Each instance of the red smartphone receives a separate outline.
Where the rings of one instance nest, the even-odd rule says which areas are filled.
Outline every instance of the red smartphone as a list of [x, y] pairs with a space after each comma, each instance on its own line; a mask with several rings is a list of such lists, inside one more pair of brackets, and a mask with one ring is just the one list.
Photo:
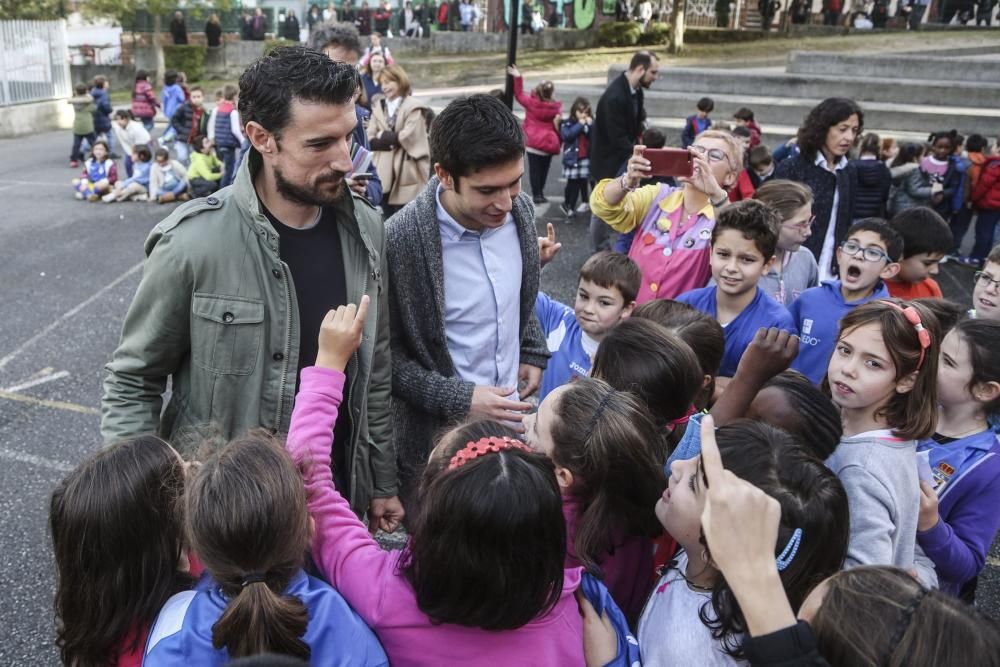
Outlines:
[[693, 164], [688, 150], [679, 148], [665, 148], [659, 149], [645, 148], [642, 155], [651, 163], [651, 170], [650, 175], [654, 176], [675, 177], [689, 177], [693, 175]]

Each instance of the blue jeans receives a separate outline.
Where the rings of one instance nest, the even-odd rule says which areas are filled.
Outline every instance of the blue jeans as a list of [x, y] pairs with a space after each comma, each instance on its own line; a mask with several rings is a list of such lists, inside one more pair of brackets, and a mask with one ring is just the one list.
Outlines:
[[217, 155], [224, 164], [223, 175], [220, 182], [220, 188], [230, 185], [233, 181], [235, 174], [237, 147], [217, 147], [216, 150]]
[[994, 243], [995, 231], [997, 224], [1000, 220], [1000, 210], [987, 210], [985, 211], [978, 211], [978, 214], [975, 226], [975, 244], [971, 253], [971, 257], [981, 262], [984, 261], [992, 248]]
[[165, 187], [160, 193], [161, 196], [166, 193], [170, 193], [176, 196], [180, 195], [187, 190], [188, 184], [186, 180], [178, 180], [174, 186], [170, 188]]
[[190, 148], [188, 144], [179, 140], [175, 142], [174, 147], [177, 160], [183, 164], [188, 165], [189, 160]]
[[127, 179], [132, 177], [133, 171], [133, 162], [130, 154], [126, 154], [124, 157], [124, 165]]
[[145, 129], [151, 132], [154, 128], [154, 117], [144, 118], [138, 118], [142, 123]]

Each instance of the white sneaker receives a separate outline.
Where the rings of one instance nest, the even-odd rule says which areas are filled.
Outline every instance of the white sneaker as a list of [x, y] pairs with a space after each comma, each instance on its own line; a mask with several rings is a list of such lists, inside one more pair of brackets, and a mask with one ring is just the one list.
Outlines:
[[113, 203], [116, 199], [116, 192], [110, 192], [101, 198], [103, 202], [108, 203]]
[[143, 202], [148, 201], [149, 198], [147, 194], [142, 193], [140, 194], [135, 195], [130, 199], [133, 201]]
[[581, 213], [586, 213], [590, 211], [589, 203], [585, 202], [583, 203], [582, 203], [577, 207], [576, 212]]
[[74, 196], [75, 196], [75, 199], [79, 200], [83, 200], [84, 198], [83, 194], [80, 192], [76, 192]]

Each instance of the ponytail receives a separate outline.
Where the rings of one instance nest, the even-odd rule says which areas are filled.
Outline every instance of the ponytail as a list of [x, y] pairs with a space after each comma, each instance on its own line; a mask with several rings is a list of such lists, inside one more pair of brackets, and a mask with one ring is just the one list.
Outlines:
[[241, 588], [230, 599], [222, 615], [212, 628], [212, 642], [216, 649], [226, 648], [231, 659], [265, 653], [273, 653], [287, 655], [309, 660], [311, 655], [310, 647], [302, 640], [309, 622], [308, 612], [302, 601], [295, 597], [276, 593], [268, 582], [261, 580], [241, 584]]

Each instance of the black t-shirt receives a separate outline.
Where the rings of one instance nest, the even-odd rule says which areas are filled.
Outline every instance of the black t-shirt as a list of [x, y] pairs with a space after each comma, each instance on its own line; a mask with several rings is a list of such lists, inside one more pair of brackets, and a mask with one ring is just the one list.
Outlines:
[[[262, 210], [280, 237], [279, 253], [281, 259], [288, 267], [293, 281], [299, 316], [299, 353], [296, 377], [296, 393], [298, 389], [301, 368], [314, 365], [318, 352], [318, 338], [322, 322], [328, 311], [347, 304], [347, 291], [342, 250], [337, 220], [338, 210], [333, 207], [324, 207], [316, 224], [306, 229], [293, 228], [283, 224], [261, 203]], [[348, 442], [351, 434], [351, 421], [347, 407], [339, 411], [334, 431], [333, 467], [338, 488], [348, 492], [343, 477], [346, 446], [336, 446]], [[347, 406], [349, 383], [345, 383], [342, 405]]]

